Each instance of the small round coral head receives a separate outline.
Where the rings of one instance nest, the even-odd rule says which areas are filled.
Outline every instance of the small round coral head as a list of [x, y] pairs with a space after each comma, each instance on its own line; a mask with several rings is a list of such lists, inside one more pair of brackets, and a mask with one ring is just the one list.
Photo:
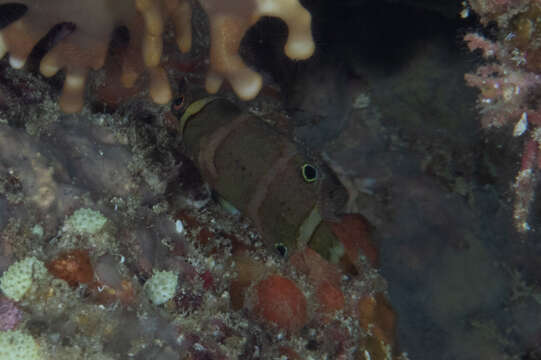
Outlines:
[[148, 68], [150, 75], [150, 85], [149, 90], [150, 96], [153, 101], [158, 104], [164, 105], [171, 101], [172, 97], [172, 92], [167, 76], [167, 74], [163, 68], [159, 66]]
[[285, 53], [290, 59], [295, 60], [305, 60], [309, 58], [314, 54], [315, 50], [315, 44], [312, 37], [311, 33], [309, 33], [304, 35], [293, 38], [293, 37], [289, 38], [284, 48]]
[[317, 287], [316, 292], [316, 297], [318, 301], [319, 307], [320, 310], [325, 313], [329, 313], [343, 309], [345, 306], [345, 298], [343, 293], [340, 288], [334, 285], [327, 281], [324, 281]]
[[293, 332], [301, 329], [308, 322], [307, 306], [307, 302], [304, 295], [293, 281], [285, 277], [274, 274], [259, 282], [256, 287], [256, 293], [257, 299], [254, 311], [265, 321], [273, 324], [284, 330]]
[[210, 94], [214, 94], [218, 92], [224, 80], [224, 77], [213, 71], [209, 71], [209, 72], [206, 77], [205, 84], [206, 91]]
[[303, 60], [309, 58], [315, 52], [315, 45], [312, 37], [311, 28], [311, 14], [296, 0], [257, 0], [259, 14], [263, 16], [274, 16], [282, 19], [287, 25], [289, 32], [288, 38], [284, 50], [285, 54], [291, 59], [296, 60]]
[[234, 91], [240, 99], [246, 101], [254, 99], [258, 94], [262, 87], [263, 81], [262, 76], [247, 67], [241, 69], [234, 74], [230, 78], [230, 83]]
[[42, 75], [48, 78], [53, 76], [60, 70], [59, 66], [56, 65], [54, 60], [46, 60], [46, 58], [43, 58], [45, 59], [41, 61], [40, 66], [40, 71]]
[[26, 62], [26, 59], [19, 58], [15, 56], [11, 55], [9, 58], [9, 62], [11, 67], [15, 69], [22, 69], [24, 66]]
[[178, 273], [170, 271], [156, 271], [150, 279], [148, 279], [144, 286], [144, 290], [146, 294], [150, 300], [154, 305], [159, 305], [163, 304], [172, 299], [175, 294], [178, 283]]
[[68, 71], [64, 82], [64, 86], [59, 101], [60, 107], [65, 113], [70, 114], [76, 113], [81, 111], [84, 105], [84, 95], [86, 79], [86, 71], [70, 72]]

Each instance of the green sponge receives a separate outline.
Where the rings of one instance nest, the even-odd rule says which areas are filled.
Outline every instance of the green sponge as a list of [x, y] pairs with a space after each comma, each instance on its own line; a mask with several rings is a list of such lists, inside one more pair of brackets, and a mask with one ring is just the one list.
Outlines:
[[0, 360], [40, 360], [44, 357], [41, 356], [40, 349], [33, 337], [18, 330], [6, 331], [0, 332]]
[[0, 279], [0, 288], [7, 297], [15, 301], [19, 301], [31, 287], [34, 281], [44, 278], [48, 271], [42, 262], [34, 257], [27, 257], [13, 264], [5, 271]]
[[82, 235], [93, 235], [99, 232], [103, 227], [107, 221], [107, 218], [102, 215], [101, 212], [87, 208], [80, 208], [73, 213], [67, 220], [65, 223], [64, 230], [67, 231]]

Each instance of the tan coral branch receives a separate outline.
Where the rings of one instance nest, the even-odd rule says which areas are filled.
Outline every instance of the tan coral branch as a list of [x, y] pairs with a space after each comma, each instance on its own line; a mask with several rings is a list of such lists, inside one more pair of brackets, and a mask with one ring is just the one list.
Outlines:
[[[45, 0], [18, 0], [28, 7], [28, 12], [21, 18], [0, 31], [0, 58], [9, 52], [11, 67], [22, 68], [35, 45], [56, 24], [70, 22], [76, 24], [76, 30], [61, 40], [45, 55], [40, 64], [40, 72], [49, 78], [63, 68], [66, 72], [66, 78], [60, 101], [61, 110], [70, 113], [82, 110], [86, 79], [90, 69], [97, 70], [103, 66], [112, 32], [119, 25], [125, 25], [130, 32], [130, 43], [124, 54], [121, 79], [122, 85], [132, 87], [140, 74], [146, 69], [150, 75], [150, 95], [153, 101], [162, 104], [169, 102], [172, 96], [166, 72], [160, 65], [163, 49], [163, 36], [166, 20], [171, 19], [175, 27], [177, 45], [182, 52], [189, 51], [193, 42], [191, 24], [192, 8], [190, 0], [47, 0], [47, 6], [43, 6]], [[206, 82], [206, 88], [211, 93], [217, 92], [224, 80], [228, 81], [237, 95], [245, 100], [255, 97], [261, 89], [262, 77], [246, 65], [238, 54], [241, 41], [248, 29], [263, 16], [273, 16], [283, 19], [290, 31], [284, 51], [292, 59], [304, 59], [312, 55], [314, 47], [311, 31], [311, 15], [295, 0], [198, 0], [209, 17], [211, 42], [210, 57], [210, 67]], [[13, 2], [10, 0], [0, 0], [0, 5]]]
[[303, 8], [297, 0], [233, 0], [225, 2], [221, 0], [199, 0], [208, 15], [211, 29], [210, 70], [207, 77], [206, 86], [208, 92], [213, 93], [217, 92], [225, 79], [229, 81], [235, 92], [241, 99], [246, 100], [254, 98], [260, 91], [262, 84], [262, 77], [252, 70], [243, 62], [238, 53], [241, 41], [247, 30], [263, 16], [273, 16], [283, 19], [289, 29], [289, 34], [285, 49], [286, 55], [293, 59], [306, 59], [313, 54], [315, 47], [311, 33], [311, 17], [307, 10]]

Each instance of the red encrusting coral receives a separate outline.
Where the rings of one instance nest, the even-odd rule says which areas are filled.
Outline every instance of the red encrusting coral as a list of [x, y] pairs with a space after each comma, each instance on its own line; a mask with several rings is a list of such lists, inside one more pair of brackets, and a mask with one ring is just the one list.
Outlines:
[[339, 268], [334, 264], [330, 263], [324, 259], [316, 252], [310, 248], [306, 248], [302, 252], [300, 251], [291, 256], [290, 261], [293, 266], [298, 272], [307, 276], [309, 282], [316, 288], [315, 295], [315, 299], [319, 311], [323, 313], [329, 313], [334, 311], [343, 309], [345, 305], [344, 295], [341, 289], [341, 273]]
[[340, 271], [336, 265], [330, 263], [322, 257], [317, 252], [310, 248], [305, 248], [305, 249], [294, 254], [290, 258], [290, 262], [296, 270], [305, 275], [307, 275], [309, 282], [316, 284], [322, 282], [327, 282], [339, 287], [341, 274]]
[[264, 320], [274, 324], [287, 331], [297, 331], [305, 325], [308, 319], [307, 312], [307, 304], [306, 299], [303, 294], [292, 280], [279, 275], [272, 275], [267, 278], [259, 282], [256, 286], [257, 301], [254, 310]]
[[345, 305], [344, 295], [340, 288], [336, 286], [329, 282], [324, 282], [320, 283], [316, 290], [316, 296], [318, 300], [319, 306], [319, 310], [325, 313], [329, 313], [343, 309]]
[[360, 265], [360, 257], [362, 256], [366, 257], [370, 265], [377, 268], [379, 261], [379, 256], [378, 251], [370, 235], [370, 231], [368, 222], [361, 214], [346, 214], [341, 218], [339, 222], [334, 222], [330, 223], [333, 231], [340, 240], [345, 250], [345, 258], [352, 264], [358, 268]]
[[88, 251], [82, 250], [74, 250], [60, 255], [46, 265], [47, 268], [52, 275], [66, 281], [70, 286], [74, 287], [80, 284], [87, 284], [92, 282], [94, 278], [94, 271], [90, 259]]

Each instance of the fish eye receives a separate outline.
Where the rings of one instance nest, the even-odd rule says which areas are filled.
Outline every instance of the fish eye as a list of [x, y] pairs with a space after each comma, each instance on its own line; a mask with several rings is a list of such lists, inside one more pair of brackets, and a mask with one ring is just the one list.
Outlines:
[[304, 180], [308, 183], [310, 183], [316, 181], [318, 177], [318, 172], [316, 168], [312, 165], [307, 163], [307, 164], [302, 165], [301, 170], [302, 175]]
[[179, 97], [174, 100], [173, 101], [171, 105], [171, 111], [175, 116], [179, 117], [183, 112], [184, 111], [185, 99], [183, 95], [180, 95]]
[[287, 247], [282, 243], [276, 243], [274, 246], [278, 253], [281, 257], [285, 257], [287, 254]]

